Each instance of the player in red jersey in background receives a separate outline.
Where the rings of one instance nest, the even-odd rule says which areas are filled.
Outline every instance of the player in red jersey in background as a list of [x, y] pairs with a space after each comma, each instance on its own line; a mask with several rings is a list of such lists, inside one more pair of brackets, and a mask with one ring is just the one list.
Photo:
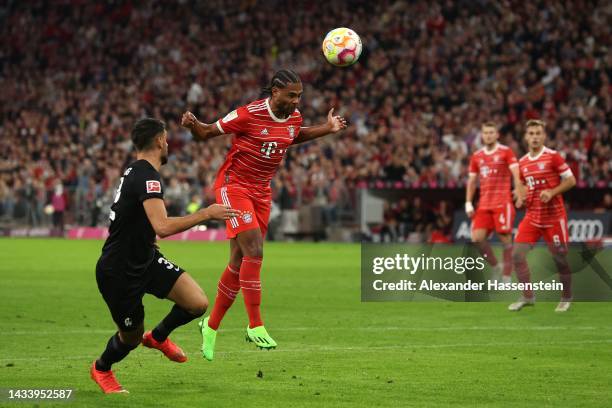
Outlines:
[[[519, 281], [524, 283], [530, 281], [530, 275], [526, 257], [527, 253], [538, 240], [542, 237], [547, 244], [558, 270], [563, 288], [561, 300], [555, 310], [559, 312], [564, 312], [568, 310], [571, 304], [571, 276], [567, 256], [568, 231], [567, 216], [561, 194], [569, 190], [576, 185], [576, 180], [567, 164], [559, 153], [544, 146], [546, 135], [544, 122], [537, 120], [529, 120], [526, 124], [525, 138], [528, 144], [529, 152], [519, 160], [521, 178], [527, 186], [527, 194], [525, 203], [526, 214], [519, 226], [515, 241], [515, 245], [513, 257], [514, 265]], [[520, 311], [524, 306], [535, 304], [535, 297], [532, 290], [525, 290], [521, 298], [509, 306], [510, 311]]]
[[[498, 142], [499, 135], [496, 124], [492, 122], [484, 122], [481, 128], [482, 139], [484, 146], [472, 155], [469, 167], [469, 176], [466, 191], [465, 211], [472, 220], [472, 240], [489, 263], [494, 268], [494, 279], [502, 276], [503, 282], [510, 282], [512, 270], [512, 231], [514, 223], [515, 213], [511, 188], [511, 179], [515, 183], [515, 196], [524, 199], [524, 189], [520, 179], [518, 161], [510, 148]], [[503, 269], [500, 265], [487, 240], [494, 229], [504, 246], [503, 255]], [[478, 208], [475, 212], [472, 202], [475, 194], [477, 177], [480, 182], [480, 196]]]
[[234, 134], [231, 148], [216, 177], [215, 190], [218, 203], [232, 203], [233, 208], [241, 211], [242, 215], [226, 222], [227, 232], [230, 242], [230, 260], [219, 281], [217, 295], [211, 315], [199, 322], [203, 337], [202, 355], [209, 360], [213, 360], [217, 329], [226, 312], [232, 305], [237, 294], [241, 289], [249, 318], [246, 339], [261, 348], [274, 348], [277, 344], [266, 331], [260, 313], [261, 292], [260, 273], [263, 257], [263, 242], [266, 234], [271, 204], [271, 193], [270, 182], [280, 165], [286, 151], [291, 145], [301, 143], [343, 130], [347, 126], [344, 118], [333, 115], [333, 108], [329, 111], [326, 123], [310, 127], [302, 127], [302, 117], [297, 109], [303, 90], [299, 76], [291, 70], [280, 70], [274, 74], [268, 87], [264, 88], [264, 92], [268, 97], [254, 101], [231, 112], [213, 124], [205, 124], [197, 120], [192, 113], [186, 112], [182, 119], [182, 125], [190, 129], [196, 140], [205, 140], [224, 134]]

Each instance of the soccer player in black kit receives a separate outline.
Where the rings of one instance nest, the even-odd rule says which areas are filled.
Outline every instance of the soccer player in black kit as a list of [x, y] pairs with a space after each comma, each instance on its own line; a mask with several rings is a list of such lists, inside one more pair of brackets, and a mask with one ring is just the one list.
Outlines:
[[[141, 343], [146, 347], [158, 349], [172, 361], [183, 362], [187, 360], [183, 351], [168, 338], [170, 332], [204, 314], [208, 306], [208, 300], [199, 285], [181, 268], [168, 260], [160, 253], [156, 244], [156, 236], [165, 237], [184, 231], [204, 221], [212, 219], [226, 220], [240, 213], [224, 205], [214, 204], [193, 214], [182, 217], [168, 217], [163, 200], [163, 188], [158, 168], [167, 162], [168, 154], [167, 134], [164, 123], [155, 119], [147, 118], [138, 121], [130, 134], [137, 153], [137, 160], [128, 166], [122, 176], [111, 208], [109, 233], [96, 266], [96, 276], [99, 289], [118, 328], [118, 332], [111, 337], [102, 355], [91, 366], [91, 377], [100, 387], [104, 393], [126, 392], [116, 379], [111, 369], [112, 364], [119, 362]], [[142, 299], [146, 292], [161, 298], [167, 298], [175, 303], [168, 315], [151, 331], [144, 333], [144, 310]]]

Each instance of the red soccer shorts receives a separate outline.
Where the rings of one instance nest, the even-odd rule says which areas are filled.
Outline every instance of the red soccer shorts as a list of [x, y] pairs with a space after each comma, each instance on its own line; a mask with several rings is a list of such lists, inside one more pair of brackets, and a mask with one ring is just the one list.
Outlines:
[[472, 230], [483, 229], [487, 231], [487, 234], [494, 230], [500, 234], [507, 234], [512, 232], [515, 216], [515, 210], [513, 204], [508, 202], [505, 206], [494, 209], [482, 209], [478, 208], [475, 213], [472, 222]]
[[518, 231], [514, 241], [516, 243], [525, 243], [534, 244], [542, 237], [551, 249], [566, 251], [568, 240], [568, 229], [567, 218], [563, 217], [556, 220], [549, 225], [544, 226], [536, 224], [531, 221], [527, 217], [522, 220], [518, 228]]
[[229, 206], [234, 209], [241, 211], [241, 216], [232, 218], [226, 221], [226, 229], [228, 238], [233, 238], [240, 233], [252, 229], [260, 229], [263, 237], [265, 237], [268, 228], [268, 224], [271, 206], [271, 196], [260, 198], [253, 197], [245, 187], [232, 185], [227, 185], [215, 190], [217, 203]]

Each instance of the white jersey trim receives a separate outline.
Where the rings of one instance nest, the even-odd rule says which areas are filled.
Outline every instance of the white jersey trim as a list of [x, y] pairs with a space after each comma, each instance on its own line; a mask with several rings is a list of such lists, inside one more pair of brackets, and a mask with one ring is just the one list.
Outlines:
[[219, 119], [217, 122], [216, 120], [216, 125], [219, 130], [222, 134], [226, 134], [226, 133], [223, 129], [221, 125]]
[[500, 143], [496, 143], [494, 148], [490, 151], [487, 150], [486, 147], [483, 147], [482, 149], [483, 153], [487, 155], [491, 155], [495, 153], [498, 149], [500, 145], [498, 144]]
[[506, 208], [506, 229], [510, 229], [511, 227], [511, 204], [509, 203], [507, 203]]
[[290, 119], [292, 116], [293, 115], [289, 115], [287, 118], [283, 119], [276, 117], [271, 109], [269, 102], [270, 97], [265, 100], [265, 104], [268, 112], [271, 118], [276, 122], [283, 123]]
[[255, 112], [267, 109], [265, 103], [262, 102], [261, 104], [253, 105], [249, 105], [247, 106], [247, 110], [252, 113]]
[[564, 241], [564, 243], [566, 243], [568, 242], [566, 230], [565, 225], [565, 220], [563, 219], [559, 219], [560, 226], [561, 228]]
[[543, 146], [541, 151], [535, 156], [531, 156], [531, 153], [527, 153], [524, 157], [531, 161], [534, 161], [538, 159], [542, 156], [542, 154], [546, 152], [549, 153], [555, 153], [555, 151], [546, 147], [547, 146]]
[[[221, 192], [221, 196], [223, 204], [231, 208], [231, 204], [227, 195], [227, 187], [222, 187]], [[229, 219], [229, 221], [233, 228], [237, 228], [238, 226], [238, 222], [236, 218], [237, 217], [233, 217]]]

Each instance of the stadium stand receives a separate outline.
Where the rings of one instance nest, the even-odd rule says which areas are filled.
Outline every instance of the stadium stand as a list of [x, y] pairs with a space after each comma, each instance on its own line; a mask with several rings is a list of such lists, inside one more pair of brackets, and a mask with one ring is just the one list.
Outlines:
[[[300, 232], [297, 216], [311, 205], [321, 209], [314, 217], [321, 226], [354, 222], [359, 189], [377, 182], [399, 183], [410, 188], [460, 188], [465, 183], [468, 154], [480, 147], [478, 128], [485, 119], [499, 122], [503, 141], [519, 155], [524, 153], [521, 137], [524, 120], [538, 117], [548, 122], [549, 146], [562, 152], [578, 179], [579, 187], [605, 189], [612, 187], [612, 158], [610, 134], [612, 103], [611, 5], [604, 1], [493, 2], [489, 1], [378, 1], [294, 2], [289, 8], [281, 1], [88, 2], [83, 0], [4, 2], [0, 10], [0, 219], [5, 224], [104, 225], [121, 169], [132, 159], [129, 129], [137, 118], [147, 115], [164, 119], [169, 125], [171, 159], [163, 171], [170, 215], [184, 214], [214, 200], [212, 182], [231, 140], [222, 137], [205, 144], [191, 142], [191, 134], [178, 126], [181, 113], [188, 109], [209, 123], [241, 104], [253, 100], [276, 67], [291, 67], [301, 75], [306, 88], [300, 109], [307, 125], [322, 121], [332, 105], [351, 121], [345, 134], [291, 149], [274, 182], [275, 214], [284, 214], [284, 227]], [[383, 235], [430, 229], [448, 230], [456, 200], [428, 205], [407, 200], [387, 205]], [[340, 22], [355, 29], [364, 41], [364, 56], [353, 68], [339, 69], [327, 64], [319, 53], [323, 35]], [[338, 12], [350, 6], [350, 17]]]

